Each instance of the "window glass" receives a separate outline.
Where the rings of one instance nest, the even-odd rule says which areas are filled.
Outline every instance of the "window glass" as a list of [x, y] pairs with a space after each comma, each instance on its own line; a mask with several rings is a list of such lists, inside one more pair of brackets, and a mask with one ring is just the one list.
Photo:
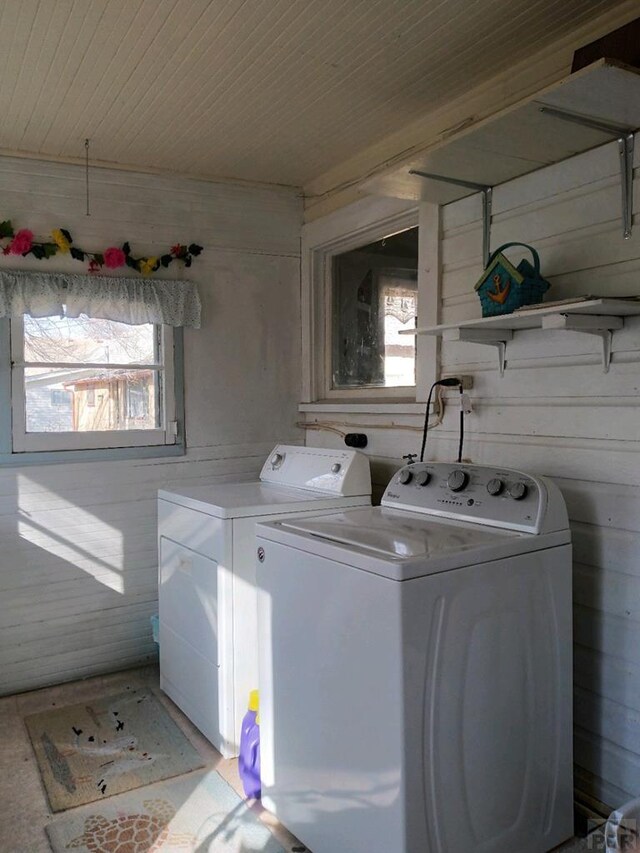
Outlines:
[[372, 387], [415, 387], [415, 337], [399, 333], [416, 328], [417, 308], [418, 228], [412, 228], [374, 243], [334, 256], [332, 275], [332, 388], [337, 389]]
[[156, 390], [156, 379], [152, 370], [116, 370], [75, 367], [47, 370], [40, 368], [25, 368], [25, 408], [27, 433], [69, 431], [78, 432], [139, 429], [152, 429], [160, 427], [154, 403]]
[[181, 396], [176, 406], [176, 390], [181, 391], [180, 379], [175, 372], [176, 353], [180, 353], [181, 340], [170, 326], [143, 324], [135, 326], [97, 319], [60, 317], [36, 319], [26, 315], [7, 322], [11, 357], [10, 370], [11, 409], [10, 414], [11, 454], [51, 453], [74, 451], [109, 451], [119, 449], [145, 449], [182, 444]]
[[83, 315], [78, 318], [56, 317], [35, 318], [24, 315], [24, 362], [57, 363], [103, 363], [108, 364], [155, 363], [155, 333], [153, 325], [129, 325], [109, 320], [91, 319]]
[[18, 374], [15, 390], [23, 389], [23, 404], [25, 431], [29, 434], [64, 433], [81, 433], [161, 429], [163, 425], [162, 396], [162, 361], [160, 328], [151, 324], [134, 326], [111, 321], [80, 318], [46, 318], [36, 319], [26, 315], [22, 324], [23, 362], [14, 367]]

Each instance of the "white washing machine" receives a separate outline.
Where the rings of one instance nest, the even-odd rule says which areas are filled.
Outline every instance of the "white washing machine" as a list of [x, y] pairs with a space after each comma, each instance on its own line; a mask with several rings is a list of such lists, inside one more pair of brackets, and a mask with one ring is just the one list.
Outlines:
[[406, 466], [390, 482], [380, 507], [350, 510], [319, 518], [260, 524], [257, 529], [261, 714], [260, 718], [263, 803], [315, 853], [545, 853], [572, 835], [572, 605], [570, 536], [564, 500], [554, 483], [511, 469], [437, 463]]
[[266, 460], [258, 482], [226, 483], [158, 491], [160, 686], [225, 757], [237, 755], [242, 716], [246, 713], [249, 691], [258, 687], [256, 590], [255, 583], [255, 521], [267, 518], [274, 519], [293, 514], [297, 517], [370, 504], [371, 483], [368, 457], [355, 451], [278, 445]]

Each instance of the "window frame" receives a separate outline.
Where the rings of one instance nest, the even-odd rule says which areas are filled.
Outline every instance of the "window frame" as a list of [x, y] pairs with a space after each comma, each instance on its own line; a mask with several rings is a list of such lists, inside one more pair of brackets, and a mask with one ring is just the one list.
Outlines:
[[302, 251], [303, 378], [302, 404], [337, 404], [348, 410], [350, 403], [375, 402], [379, 403], [422, 402], [426, 400], [429, 387], [439, 372], [439, 340], [424, 336], [416, 336], [416, 386], [363, 386], [358, 388], [338, 389], [332, 387], [332, 273], [335, 256], [358, 248], [413, 227], [419, 227], [418, 288], [418, 326], [436, 325], [439, 321], [440, 263], [440, 209], [437, 205], [371, 197], [306, 225], [303, 230]]
[[184, 455], [186, 447], [184, 431], [183, 329], [159, 326], [163, 354], [162, 389], [165, 416], [163, 428], [150, 430], [130, 430], [52, 433], [25, 433], [24, 381], [15, 380], [20, 373], [24, 376], [24, 367], [15, 367], [14, 362], [23, 362], [23, 318], [13, 319], [0, 319], [0, 465], [47, 464], [51, 462], [141, 458]]

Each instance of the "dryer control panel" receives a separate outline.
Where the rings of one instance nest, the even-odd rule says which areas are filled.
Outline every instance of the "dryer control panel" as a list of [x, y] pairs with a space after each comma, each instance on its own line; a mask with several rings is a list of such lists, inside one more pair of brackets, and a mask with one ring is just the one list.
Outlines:
[[557, 487], [547, 479], [538, 477], [512, 469], [457, 463], [414, 463], [401, 468], [390, 481], [382, 500], [382, 506], [531, 533], [538, 533], [567, 528], [566, 511]]
[[306, 489], [338, 496], [366, 496], [371, 494], [371, 477], [368, 457], [358, 451], [346, 449], [337, 450], [333, 449], [285, 445], [280, 444], [275, 447], [264, 463], [260, 476], [261, 481], [278, 485]]

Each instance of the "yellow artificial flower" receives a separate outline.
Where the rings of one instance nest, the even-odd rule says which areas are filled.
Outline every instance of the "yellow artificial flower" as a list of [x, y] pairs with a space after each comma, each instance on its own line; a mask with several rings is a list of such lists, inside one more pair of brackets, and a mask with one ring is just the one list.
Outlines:
[[141, 259], [139, 264], [140, 270], [143, 276], [147, 276], [151, 274], [158, 263], [158, 259], [155, 257], [150, 257]]
[[71, 244], [64, 234], [63, 234], [61, 229], [54, 229], [51, 235], [53, 240], [56, 244], [60, 252], [64, 253], [68, 253], [70, 250]]

